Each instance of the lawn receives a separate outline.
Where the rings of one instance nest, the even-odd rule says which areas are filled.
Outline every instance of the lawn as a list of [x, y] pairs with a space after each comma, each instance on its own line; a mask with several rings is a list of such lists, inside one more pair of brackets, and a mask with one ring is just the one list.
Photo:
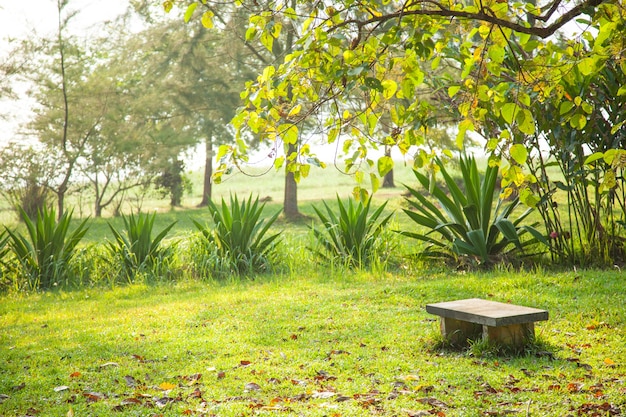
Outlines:
[[[373, 415], [388, 416], [610, 416], [626, 414], [626, 279], [619, 271], [525, 272], [456, 273], [444, 270], [379, 273], [349, 272], [304, 265], [302, 270], [227, 283], [190, 281], [152, 286], [132, 285], [108, 290], [92, 289], [24, 295], [5, 295], [0, 301], [0, 416], [249, 416], [260, 415], [343, 416]], [[435, 317], [424, 312], [426, 303], [477, 296], [550, 310], [550, 320], [537, 324], [537, 342], [522, 353], [498, 353], [496, 348], [477, 344], [464, 351], [449, 350], [441, 342]]]

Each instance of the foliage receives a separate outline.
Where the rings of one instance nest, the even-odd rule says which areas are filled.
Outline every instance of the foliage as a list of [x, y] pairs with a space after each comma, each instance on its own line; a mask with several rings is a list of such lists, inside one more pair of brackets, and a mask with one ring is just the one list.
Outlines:
[[529, 161], [530, 170], [539, 178], [537, 194], [542, 198], [538, 207], [547, 228], [552, 233], [551, 246], [554, 258], [564, 262], [581, 265], [598, 264], [612, 265], [626, 262], [625, 228], [626, 184], [624, 177], [626, 166], [626, 133], [625, 122], [626, 90], [622, 89], [626, 81], [626, 75], [618, 61], [608, 60], [598, 74], [593, 78], [580, 71], [573, 72], [561, 81], [562, 93], [570, 98], [557, 107], [554, 103], [548, 102], [541, 105], [537, 118], [538, 135], [526, 139], [527, 145], [540, 150], [541, 143], [547, 141], [550, 145], [550, 153]]
[[[532, 225], [521, 225], [533, 209], [529, 208], [513, 221], [509, 218], [519, 203], [519, 197], [515, 197], [506, 204], [502, 198], [498, 198], [494, 209], [494, 197], [499, 168], [497, 161], [490, 160], [483, 177], [481, 177], [474, 157], [462, 156], [459, 161], [463, 180], [463, 191], [456, 183], [453, 177], [449, 174], [441, 160], [436, 160], [437, 168], [445, 180], [446, 190], [437, 185], [434, 180], [415, 170], [415, 175], [420, 184], [436, 199], [440, 207], [434, 204], [420, 192], [408, 186], [405, 186], [415, 200], [407, 199], [411, 208], [403, 210], [416, 224], [427, 229], [426, 233], [402, 231], [401, 234], [430, 243], [427, 254], [441, 254], [441, 248], [460, 256], [468, 256], [484, 264], [494, 263], [499, 257], [510, 256], [516, 251], [521, 251], [538, 241], [547, 244], [546, 238], [539, 233]], [[521, 239], [525, 233], [530, 233], [533, 238], [526, 240]]]
[[170, 205], [173, 207], [177, 207], [181, 205], [184, 192], [191, 192], [192, 185], [190, 181], [184, 174], [184, 162], [178, 159], [170, 162], [155, 180], [155, 185], [162, 195], [170, 197]]
[[325, 213], [313, 205], [313, 209], [324, 227], [320, 230], [313, 226], [309, 226], [322, 249], [312, 249], [315, 254], [326, 260], [331, 261], [338, 259], [344, 262], [350, 267], [361, 268], [368, 265], [381, 255], [384, 245], [384, 231], [393, 214], [393, 212], [376, 223], [387, 205], [387, 201], [379, 207], [370, 215], [371, 199], [364, 203], [360, 200], [357, 204], [351, 198], [346, 206], [337, 195], [339, 215], [334, 212], [324, 200]]
[[280, 210], [269, 218], [261, 219], [265, 203], [259, 205], [258, 195], [253, 202], [251, 195], [239, 202], [237, 195], [231, 195], [229, 206], [222, 197], [220, 206], [210, 201], [208, 207], [214, 226], [213, 230], [194, 220], [194, 223], [203, 236], [206, 242], [215, 248], [217, 255], [216, 262], [217, 272], [233, 272], [237, 274], [242, 274], [266, 270], [270, 265], [272, 255], [280, 233], [268, 234], [270, 228], [279, 216]]
[[[280, 62], [267, 66], [254, 82], [248, 84], [243, 96], [245, 103], [233, 121], [241, 137], [252, 133], [276, 147], [297, 143], [304, 121], [314, 116], [323, 117], [325, 140], [331, 144], [342, 141], [347, 164], [364, 173], [383, 175], [391, 161], [384, 156], [373, 158], [367, 151], [382, 144], [396, 147], [405, 155], [421, 155], [414, 161], [419, 165], [434, 155], [420, 154], [434, 116], [443, 106], [432, 106], [425, 97], [435, 95], [445, 99], [458, 122], [457, 144], [461, 144], [467, 132], [488, 130], [494, 117], [511, 123], [521, 134], [532, 135], [537, 131], [533, 104], [550, 100], [557, 107], [569, 100], [557, 88], [561, 79], [577, 71], [594, 78], [609, 57], [622, 58], [624, 47], [624, 9], [619, 3], [587, 0], [558, 7], [533, 1], [476, 3], [461, 1], [434, 3], [424, 0], [408, 2], [349, 1], [339, 4], [329, 0], [317, 2], [307, 13], [300, 13], [298, 7], [311, 2], [300, 0], [291, 4], [268, 2], [262, 10], [252, 8], [246, 40], [258, 40], [270, 51], [294, 32], [286, 29], [295, 27], [299, 36], [291, 52]], [[294, 172], [306, 171], [313, 149], [304, 145], [286, 160], [277, 160], [278, 165], [292, 163]], [[487, 136], [491, 149], [511, 145], [510, 132], [494, 132]], [[568, 40], [563, 26], [574, 19], [585, 22], [583, 33]], [[221, 149], [220, 155], [234, 159], [233, 166], [245, 151], [245, 145], [239, 144]], [[211, 4], [204, 4], [202, 21], [212, 26]], [[384, 139], [375, 138], [374, 134], [387, 119], [390, 126]], [[593, 49], [582, 51], [581, 45], [595, 38]], [[189, 0], [185, 2], [192, 11], [200, 4]], [[243, 9], [255, 1], [236, 1]], [[582, 127], [581, 116], [576, 116], [574, 126]], [[561, 36], [559, 43], [552, 40], [553, 35]], [[532, 201], [523, 194], [522, 201]], [[167, 1], [168, 9], [175, 3]]]
[[129, 282], [132, 282], [138, 274], [145, 273], [156, 272], [155, 269], [166, 259], [169, 254], [169, 249], [163, 246], [163, 240], [175, 224], [175, 222], [168, 225], [160, 232], [156, 236], [152, 237], [154, 227], [154, 223], [156, 214], [145, 214], [139, 213], [137, 216], [133, 214], [122, 216], [125, 228], [125, 231], [118, 231], [110, 223], [109, 226], [115, 238], [115, 242], [108, 242], [109, 253], [121, 261], [121, 274], [126, 277]]
[[55, 210], [45, 208], [38, 213], [36, 218], [30, 218], [24, 210], [20, 211], [21, 218], [27, 229], [27, 235], [6, 228], [9, 238], [9, 246], [18, 261], [20, 270], [26, 278], [30, 289], [49, 289], [54, 286], [66, 283], [70, 277], [70, 263], [75, 255], [77, 246], [87, 231], [87, 219], [83, 220], [73, 231], [69, 231], [72, 215], [71, 211], [64, 213], [58, 220]]

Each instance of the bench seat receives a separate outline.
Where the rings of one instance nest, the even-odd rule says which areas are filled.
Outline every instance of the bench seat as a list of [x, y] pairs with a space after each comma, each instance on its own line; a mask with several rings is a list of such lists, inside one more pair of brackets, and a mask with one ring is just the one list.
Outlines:
[[426, 305], [426, 312], [440, 316], [441, 331], [444, 338], [453, 345], [460, 346], [468, 345], [468, 341], [477, 340], [481, 338], [487, 341], [509, 346], [522, 347], [534, 338], [534, 322], [548, 320], [548, 311], [539, 309], [475, 298]]

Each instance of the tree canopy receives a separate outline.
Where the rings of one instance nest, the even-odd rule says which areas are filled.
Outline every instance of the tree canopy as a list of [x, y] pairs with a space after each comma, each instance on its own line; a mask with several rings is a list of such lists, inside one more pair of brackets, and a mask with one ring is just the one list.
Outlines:
[[[512, 169], [503, 169], [504, 176], [526, 178], [519, 167], [530, 154], [519, 146], [520, 137], [538, 134], [534, 110], [538, 104], [549, 102], [563, 111], [572, 127], [582, 130], [594, 105], [581, 91], [574, 95], [563, 86], [571, 76], [596, 77], [610, 60], [626, 73], [625, 7], [620, 0], [550, 1], [454, 0], [379, 1], [375, 0], [316, 1], [312, 6], [306, 0], [298, 0], [305, 8], [292, 7], [284, 2], [266, 2], [238, 0], [236, 4], [245, 10], [251, 10], [246, 37], [249, 41], [257, 39], [271, 52], [277, 39], [287, 35], [284, 29], [288, 24], [295, 29], [296, 39], [292, 52], [281, 61], [267, 66], [254, 82], [249, 83], [242, 95], [244, 102], [233, 123], [241, 136], [250, 131], [267, 141], [281, 143], [286, 151], [297, 142], [303, 122], [314, 115], [324, 116], [324, 141], [337, 144], [345, 154], [344, 165], [363, 185], [354, 190], [363, 195], [368, 172], [374, 191], [378, 186], [378, 179], [394, 166], [389, 156], [371, 156], [371, 149], [383, 145], [396, 147], [404, 154], [413, 156], [416, 166], [432, 163], [432, 154], [423, 150], [430, 131], [442, 125], [441, 108], [451, 112], [456, 120], [457, 144], [460, 148], [467, 132], [474, 131], [485, 137], [487, 150], [508, 158]], [[291, 160], [297, 173], [307, 174], [310, 164], [318, 163], [310, 147], [301, 145], [292, 153], [276, 159], [277, 166]], [[212, 26], [213, 8], [218, 6], [207, 0], [187, 3], [186, 19], [191, 19], [201, 9], [201, 21], [208, 27]], [[223, 146], [218, 154], [235, 164], [245, 150], [241, 143], [237, 146]], [[171, 1], [165, 1], [166, 11], [175, 4]], [[622, 86], [617, 94], [626, 95], [626, 87]], [[383, 138], [376, 133], [382, 131], [388, 132]], [[386, 129], [380, 129], [380, 123], [387, 123]], [[533, 198], [525, 198], [532, 206]]]

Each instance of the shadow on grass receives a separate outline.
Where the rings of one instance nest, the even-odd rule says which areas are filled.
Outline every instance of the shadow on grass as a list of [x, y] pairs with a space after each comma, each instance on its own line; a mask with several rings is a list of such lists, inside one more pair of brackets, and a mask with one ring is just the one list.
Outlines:
[[556, 346], [540, 339], [535, 339], [531, 341], [523, 346], [515, 346], [505, 345], [483, 340], [468, 341], [468, 345], [464, 346], [454, 345], [440, 336], [426, 348], [432, 352], [438, 352], [443, 355], [464, 353], [468, 356], [479, 358], [483, 358], [534, 357], [551, 361], [559, 361], [556, 354], [560, 349]]

